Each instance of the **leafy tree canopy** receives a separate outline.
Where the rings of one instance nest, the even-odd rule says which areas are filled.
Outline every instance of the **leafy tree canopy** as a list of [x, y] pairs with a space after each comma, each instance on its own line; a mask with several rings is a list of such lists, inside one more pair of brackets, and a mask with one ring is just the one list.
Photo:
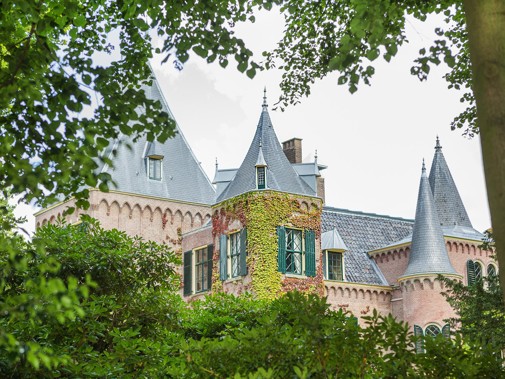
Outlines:
[[[142, 86], [149, 85], [150, 71], [147, 63], [153, 52], [153, 34], [161, 39], [163, 46], [155, 50], [180, 68], [188, 58], [191, 49], [209, 61], [218, 61], [224, 68], [228, 63], [228, 56], [234, 56], [239, 70], [253, 76], [258, 66], [250, 60], [252, 54], [240, 39], [234, 36], [233, 27], [236, 22], [245, 21], [252, 11], [253, 4], [261, 7], [262, 1], [214, 2], [187, 1], [177, 2], [158, 0], [141, 1], [62, 0], [7, 0], [0, 3], [0, 180], [16, 194], [24, 193], [26, 200], [36, 199], [43, 205], [62, 197], [77, 196], [79, 206], [87, 206], [87, 187], [98, 187], [106, 191], [109, 175], [96, 173], [99, 162], [112, 163], [101, 154], [110, 140], [122, 134], [138, 136], [146, 134], [149, 140], [157, 139], [163, 141], [174, 134], [174, 124], [161, 110], [160, 104], [146, 98]], [[112, 54], [106, 65], [95, 63], [97, 56]]]

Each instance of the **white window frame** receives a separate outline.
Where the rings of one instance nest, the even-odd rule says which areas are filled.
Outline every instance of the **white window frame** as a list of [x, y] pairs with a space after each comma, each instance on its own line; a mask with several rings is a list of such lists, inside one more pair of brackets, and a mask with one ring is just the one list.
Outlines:
[[[228, 275], [229, 279], [233, 279], [241, 277], [240, 272], [241, 272], [240, 261], [240, 230], [236, 231], [227, 235], [227, 267]], [[238, 243], [236, 247], [238, 250], [235, 256], [237, 260], [237, 271], [238, 271], [237, 275], [233, 275], [233, 267], [232, 244], [232, 240]]]
[[[205, 285], [208, 285], [208, 268], [206, 272], [206, 268], [205, 263], [209, 263], [208, 254], [209, 254], [208, 249], [209, 245], [205, 245], [192, 249], [192, 261], [191, 265], [192, 273], [192, 294], [196, 294], [210, 291], [210, 288], [203, 289], [199, 291], [197, 290], [198, 280], [197, 275], [197, 264], [202, 266], [203, 271], [205, 280], [203, 281]], [[203, 250], [207, 252], [207, 259], [201, 263], [197, 263], [197, 252], [201, 251]]]
[[[325, 266], [324, 264], [325, 270], [323, 277], [324, 276], [325, 280], [339, 281], [345, 281], [345, 267], [344, 250], [330, 249], [326, 249], [328, 250], [324, 250], [323, 257], [325, 261]], [[340, 254], [341, 258], [341, 273], [342, 279], [330, 279], [329, 276], [330, 271], [329, 260], [329, 253], [331, 253]]]
[[[285, 233], [286, 255], [286, 275], [306, 276], [305, 275], [305, 229], [288, 227], [285, 227]], [[301, 247], [300, 245], [301, 250], [299, 255], [300, 255], [301, 264], [299, 273], [295, 272], [291, 272], [287, 270], [288, 266], [287, 262], [288, 258], [288, 231], [291, 231], [298, 231], [300, 232], [301, 240]]]
[[[147, 170], [148, 178], [149, 180], [158, 181], [162, 181], [163, 177], [163, 159], [160, 157], [154, 156], [150, 156], [148, 157], [147, 158]], [[151, 161], [155, 162], [159, 160], [159, 179], [151, 176]]]

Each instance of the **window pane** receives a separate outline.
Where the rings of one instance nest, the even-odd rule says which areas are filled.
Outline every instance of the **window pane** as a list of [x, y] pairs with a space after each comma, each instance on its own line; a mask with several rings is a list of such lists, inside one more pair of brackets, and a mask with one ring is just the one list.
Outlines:
[[333, 280], [338, 280], [342, 281], [343, 279], [343, 274], [342, 255], [341, 253], [333, 252], [328, 252], [328, 279]]
[[208, 258], [208, 248], [204, 248], [195, 251], [195, 272], [196, 292], [199, 292], [208, 290], [208, 267], [209, 263]]
[[263, 167], [258, 167], [257, 170], [257, 175], [258, 189], [264, 189], [265, 187], [265, 168]]
[[239, 260], [240, 252], [240, 233], [235, 233], [230, 235], [230, 248], [231, 266], [232, 270], [231, 271], [232, 277], [236, 277], [240, 275], [240, 258]]
[[286, 229], [286, 272], [290, 273], [301, 274], [302, 272], [302, 230]]
[[160, 159], [149, 158], [149, 178], [155, 180], [161, 180], [161, 168], [162, 160]]
[[435, 337], [439, 334], [440, 334], [441, 331], [439, 327], [435, 325], [430, 325], [426, 327], [425, 334], [426, 336]]
[[483, 273], [483, 269], [482, 265], [478, 262], [474, 262], [475, 264], [475, 280], [478, 281], [482, 280]]
[[496, 276], [496, 267], [494, 265], [490, 264], [489, 264], [487, 268], [487, 273], [488, 277], [492, 277]]

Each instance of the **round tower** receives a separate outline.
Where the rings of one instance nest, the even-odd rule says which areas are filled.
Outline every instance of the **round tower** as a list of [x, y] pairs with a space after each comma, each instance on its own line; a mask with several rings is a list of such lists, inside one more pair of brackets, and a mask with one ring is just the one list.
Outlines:
[[451, 264], [446, 248], [443, 234], [425, 166], [423, 161], [412, 240], [411, 250], [407, 267], [403, 275], [398, 278], [403, 300], [403, 319], [415, 328], [416, 334], [435, 334], [442, 331], [445, 325], [444, 320], [455, 315], [453, 310], [441, 294], [444, 290], [443, 283], [436, 277], [440, 274], [453, 277], [461, 277]]

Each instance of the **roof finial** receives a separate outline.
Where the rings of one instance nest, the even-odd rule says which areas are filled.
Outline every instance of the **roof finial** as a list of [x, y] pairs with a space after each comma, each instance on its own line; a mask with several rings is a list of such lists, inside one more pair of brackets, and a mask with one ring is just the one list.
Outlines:
[[266, 87], [265, 85], [264, 90], [263, 102], [262, 106], [264, 110], [267, 110], [268, 107], [266, 95]]
[[425, 161], [423, 157], [422, 164], [422, 174], [426, 174], [426, 172]]
[[439, 151], [440, 149], [441, 151], [442, 146], [440, 144], [439, 138], [437, 134], [436, 139], [436, 143], [435, 150]]
[[215, 159], [215, 163], [216, 171], [218, 170], [218, 161], [217, 156]]
[[315, 156], [314, 154], [315, 163], [317, 163], [318, 155], [317, 149], [315, 149]]

